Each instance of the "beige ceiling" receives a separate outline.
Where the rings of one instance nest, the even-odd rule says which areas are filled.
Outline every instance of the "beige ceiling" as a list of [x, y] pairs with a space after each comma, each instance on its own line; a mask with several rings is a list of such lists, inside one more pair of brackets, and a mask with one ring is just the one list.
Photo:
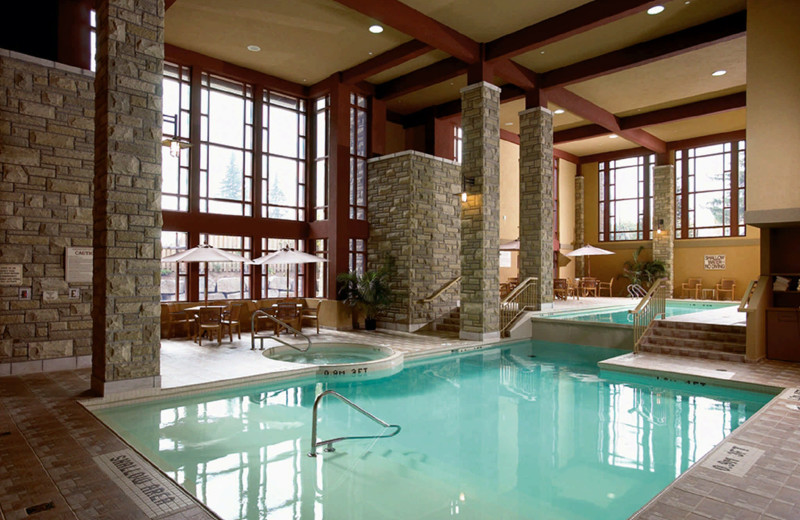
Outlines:
[[[412, 39], [388, 26], [379, 36], [369, 33], [367, 27], [376, 21], [331, 0], [178, 0], [167, 10], [165, 37], [167, 43], [303, 85], [312, 85], [339, 71], [346, 70]], [[746, 90], [745, 67], [746, 37], [739, 38], [568, 86], [568, 90], [621, 117]], [[639, 13], [515, 57], [514, 61], [540, 73], [661, 36], [743, 10], [747, 0], [673, 0], [664, 3], [665, 11], [655, 16]], [[514, 0], [402, 0], [407, 5], [479, 42], [486, 42], [584, 4], [589, 0], [540, 0], [525, 2]], [[672, 141], [744, 128], [744, 109], [644, 129], [663, 140]], [[464, 74], [387, 102], [388, 110], [407, 115], [427, 107], [459, 99], [467, 78]], [[558, 145], [561, 149], [579, 156], [638, 146], [625, 140], [602, 137]], [[446, 53], [435, 50], [367, 79], [377, 85], [449, 57]], [[518, 133], [518, 113], [525, 108], [523, 99], [501, 105], [501, 128]], [[553, 116], [556, 131], [590, 123], [569, 112]], [[711, 71], [724, 68], [729, 72], [723, 77], [710, 77]], [[261, 52], [246, 51], [248, 44], [261, 46]]]

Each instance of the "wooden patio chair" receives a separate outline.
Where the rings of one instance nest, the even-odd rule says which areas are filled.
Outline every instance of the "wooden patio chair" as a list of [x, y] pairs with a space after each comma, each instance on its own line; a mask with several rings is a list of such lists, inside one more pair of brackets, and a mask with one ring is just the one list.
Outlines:
[[571, 278], [567, 278], [567, 295], [572, 296], [578, 300], [580, 296], [579, 282]]
[[735, 288], [735, 280], [727, 278], [722, 278], [718, 284], [716, 284], [716, 296], [717, 300], [723, 300], [722, 295], [729, 295], [729, 299], [732, 301], [734, 300]]
[[582, 278], [580, 282], [580, 287], [582, 296], [587, 297], [590, 295], [597, 298], [598, 292], [598, 280], [594, 278]]
[[319, 307], [322, 302], [320, 301], [313, 307], [303, 307], [301, 311], [301, 323], [307, 320], [312, 322], [316, 327], [316, 333], [319, 334], [319, 315], [318, 317]]
[[[301, 307], [295, 303], [289, 302], [279, 302], [276, 307], [276, 318], [287, 325], [299, 331], [302, 327], [302, 322]], [[276, 337], [280, 335], [281, 330], [285, 330], [289, 333], [289, 330], [282, 326], [276, 324], [275, 333]]]
[[173, 334], [176, 329], [185, 331], [184, 337], [192, 337], [192, 327], [194, 323], [194, 316], [180, 309], [179, 305], [172, 303], [167, 304], [168, 313], [167, 332], [166, 336], [170, 338], [175, 337]]
[[599, 282], [598, 287], [598, 295], [601, 296], [603, 291], [608, 291], [608, 298], [613, 296], [612, 292], [614, 277], [612, 277], [609, 282]]
[[202, 308], [197, 311], [196, 338], [197, 343], [201, 346], [203, 334], [207, 332], [210, 340], [216, 335], [219, 344], [221, 344], [223, 331], [221, 308]]
[[237, 329], [237, 338], [241, 340], [241, 325], [240, 320], [242, 309], [247, 304], [239, 302], [240, 303], [232, 303], [222, 312], [221, 321], [223, 327], [227, 327], [232, 343], [232, 329], [235, 325]]
[[566, 279], [562, 278], [557, 278], [553, 280], [553, 292], [554, 298], [558, 299], [567, 300], [568, 294], [568, 284]]
[[700, 299], [702, 288], [702, 278], [689, 278], [687, 282], [681, 284], [681, 297], [685, 299], [687, 298]]

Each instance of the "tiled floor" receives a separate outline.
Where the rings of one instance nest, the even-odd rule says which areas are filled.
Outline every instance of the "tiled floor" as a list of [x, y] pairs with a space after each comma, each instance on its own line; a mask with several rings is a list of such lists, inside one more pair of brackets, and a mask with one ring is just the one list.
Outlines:
[[[89, 370], [81, 370], [0, 378], [0, 519], [71, 519], [75, 518], [128, 519], [162, 518], [175, 519], [215, 518], [187, 496], [189, 505], [169, 514], [147, 513], [131, 496], [101, 470], [97, 458], [126, 449], [123, 443], [76, 402], [89, 396]], [[721, 456], [722, 444], [705, 459], [708, 464], [697, 463], [634, 517], [640, 520], [800, 519], [800, 395], [787, 390], [728, 438], [736, 453], [764, 451], [741, 477], [713, 469], [715, 457]], [[259, 350], [250, 351], [249, 335], [224, 344], [206, 343], [200, 347], [187, 340], [164, 341], [162, 345], [162, 386], [168, 388], [205, 383], [221, 378], [256, 377], [284, 372], [290, 365], [264, 358]], [[725, 385], [737, 382], [785, 388], [800, 387], [800, 365], [774, 362], [755, 364], [731, 363], [648, 354], [628, 355], [609, 361], [607, 368], [632, 371], [657, 370], [673, 378], [716, 379]], [[476, 344], [456, 339], [381, 331], [371, 333], [323, 331], [319, 336], [311, 335], [313, 341], [387, 344], [409, 356], [464, 347]], [[583, 308], [596, 304], [608, 305], [611, 300], [586, 298], [571, 306]], [[52, 508], [28, 515], [26, 508], [52, 503]]]

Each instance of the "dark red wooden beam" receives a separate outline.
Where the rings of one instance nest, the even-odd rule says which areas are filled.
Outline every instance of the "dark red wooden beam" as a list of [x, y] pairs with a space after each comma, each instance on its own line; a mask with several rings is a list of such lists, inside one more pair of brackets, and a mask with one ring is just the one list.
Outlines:
[[448, 58], [381, 84], [376, 87], [376, 98], [383, 100], [390, 100], [461, 75], [467, 72], [468, 65], [456, 58]]
[[687, 104], [620, 118], [620, 125], [622, 129], [638, 128], [691, 118], [738, 109], [746, 107], [746, 91]]
[[389, 26], [401, 32], [435, 47], [467, 63], [474, 63], [480, 60], [479, 44], [470, 38], [397, 0], [334, 0], [337, 2]]
[[596, 0], [524, 28], [487, 43], [486, 48], [486, 60], [493, 61], [513, 57], [518, 55], [615, 21], [639, 12], [663, 2], [658, 0]]
[[169, 9], [172, 5], [174, 5], [177, 0], [166, 0], [164, 1], [165, 7], [165, 11]]
[[734, 131], [676, 141], [668, 143], [668, 148], [670, 151], [674, 150], [706, 146], [723, 142], [727, 142], [746, 139], [746, 130], [737, 130]]
[[684, 53], [746, 35], [746, 11], [741, 11], [730, 15], [658, 38], [599, 56], [541, 74], [541, 83], [544, 88], [563, 86], [638, 66]]
[[539, 87], [539, 78], [537, 74], [531, 70], [524, 67], [510, 60], [500, 60], [494, 64], [494, 71], [497, 76], [501, 77], [506, 81], [526, 90], [534, 89]]
[[590, 124], [562, 130], [555, 131], [553, 135], [553, 143], [564, 143], [586, 139], [609, 134], [613, 132], [602, 126], [597, 124]]
[[569, 111], [578, 116], [593, 122], [622, 137], [634, 143], [649, 149], [657, 153], [666, 153], [666, 143], [641, 129], [631, 129], [625, 130], [620, 127], [619, 119], [615, 115], [563, 88], [552, 88], [547, 91], [548, 99], [555, 104]]
[[577, 165], [580, 164], [581, 160], [580, 157], [565, 151], [553, 148], [553, 155], [555, 158], [562, 159]]
[[341, 81], [348, 84], [357, 83], [371, 76], [389, 69], [434, 50], [432, 46], [418, 40], [411, 40], [349, 69], [341, 72]]

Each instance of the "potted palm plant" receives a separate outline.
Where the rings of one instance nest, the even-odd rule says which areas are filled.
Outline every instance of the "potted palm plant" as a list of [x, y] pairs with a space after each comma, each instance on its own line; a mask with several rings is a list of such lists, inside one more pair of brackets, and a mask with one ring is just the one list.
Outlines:
[[383, 268], [378, 270], [367, 271], [362, 274], [352, 272], [338, 274], [337, 279], [340, 285], [339, 294], [343, 297], [346, 304], [354, 308], [365, 317], [365, 330], [375, 330], [377, 325], [377, 319], [388, 307], [391, 302], [392, 293], [389, 281], [389, 268]]
[[640, 246], [633, 254], [632, 260], [626, 261], [623, 265], [623, 276], [629, 280], [631, 284], [636, 284], [648, 288], [656, 279], [666, 276], [667, 272], [666, 264], [660, 260], [653, 260], [645, 261], [638, 259], [645, 246]]

